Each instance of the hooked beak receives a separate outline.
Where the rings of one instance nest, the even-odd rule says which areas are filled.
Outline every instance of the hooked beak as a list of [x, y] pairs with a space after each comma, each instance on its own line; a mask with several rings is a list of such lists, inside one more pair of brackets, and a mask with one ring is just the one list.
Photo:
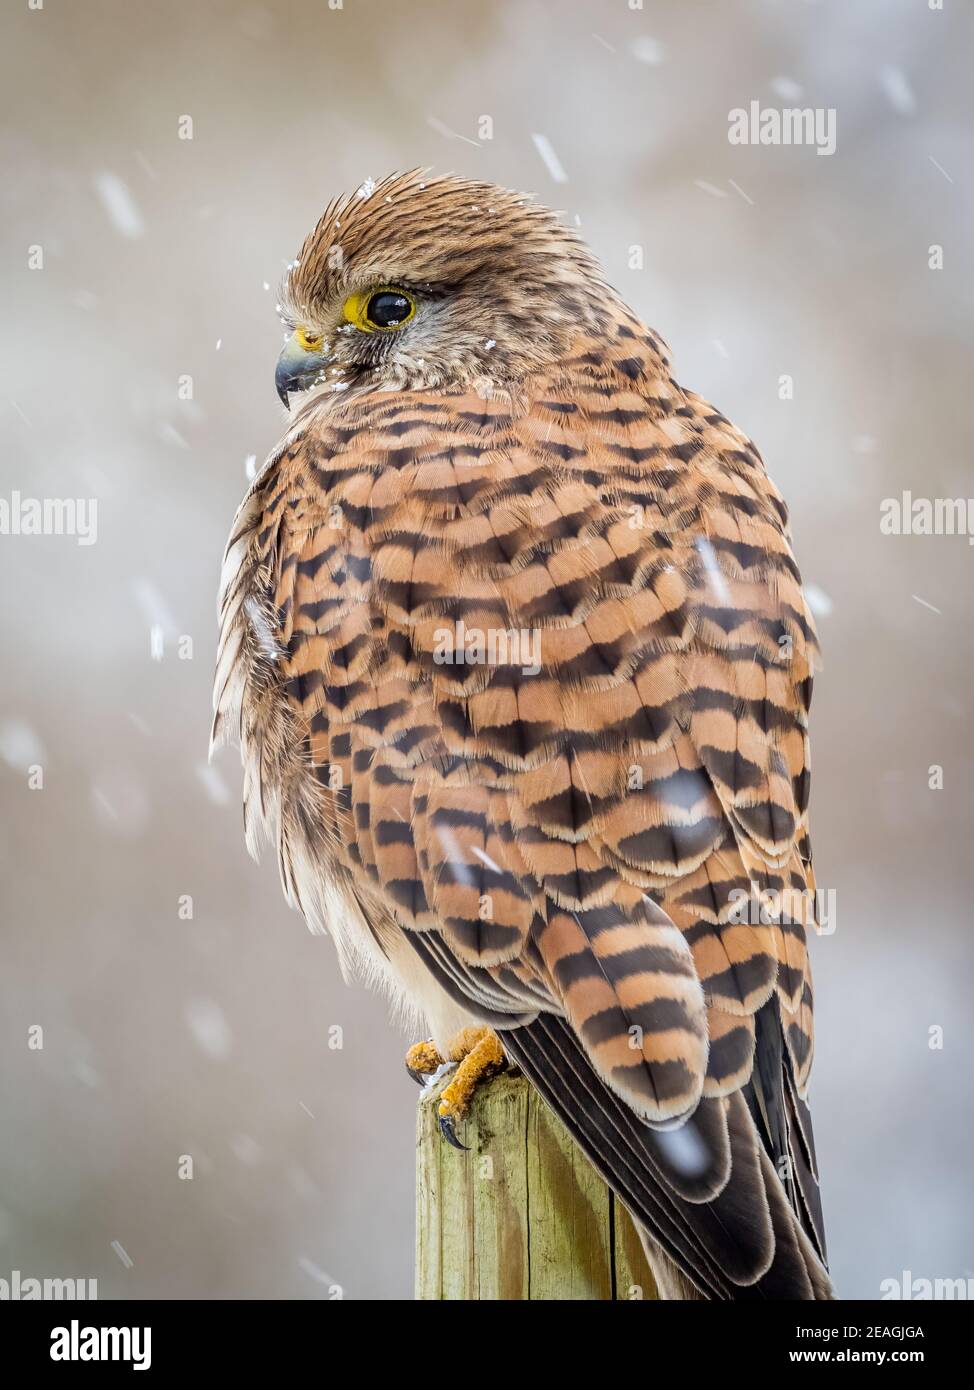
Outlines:
[[324, 343], [318, 348], [306, 346], [301, 340], [302, 334], [300, 330], [295, 332], [285, 345], [277, 361], [275, 372], [275, 384], [277, 392], [286, 410], [289, 406], [289, 393], [306, 390], [320, 380], [323, 372], [333, 360]]

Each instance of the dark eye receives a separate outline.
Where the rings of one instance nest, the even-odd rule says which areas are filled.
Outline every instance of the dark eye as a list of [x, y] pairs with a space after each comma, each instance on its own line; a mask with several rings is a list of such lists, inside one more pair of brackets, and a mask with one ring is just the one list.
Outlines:
[[346, 300], [343, 307], [345, 321], [365, 333], [384, 332], [394, 332], [411, 319], [416, 313], [416, 301], [410, 292], [398, 286], [386, 284], [372, 289], [354, 292]]
[[365, 317], [371, 325], [380, 328], [395, 328], [412, 316], [414, 309], [413, 301], [403, 293], [389, 290], [382, 290], [373, 294], [368, 301], [365, 312]]

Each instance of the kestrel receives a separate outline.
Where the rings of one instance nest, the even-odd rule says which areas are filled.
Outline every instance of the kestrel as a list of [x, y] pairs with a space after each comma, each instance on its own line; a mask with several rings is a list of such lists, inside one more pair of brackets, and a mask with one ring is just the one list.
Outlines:
[[815, 915], [809, 828], [808, 710], [818, 642], [789, 541], [787, 511], [753, 443], [717, 410], [673, 379], [666, 345], [624, 304], [577, 233], [528, 198], [489, 184], [412, 172], [367, 185], [327, 209], [287, 273], [281, 305], [293, 331], [275, 371], [281, 399], [300, 393], [285, 433], [238, 510], [224, 561], [214, 732], [240, 736], [247, 845], [275, 837], [286, 895], [314, 928], [333, 935], [343, 964], [388, 989], [432, 1038], [411, 1051], [411, 1068], [430, 1072], [444, 1057], [463, 1058], [440, 1106], [448, 1133], [479, 1074], [510, 1059], [522, 1069], [637, 1221], [663, 1297], [830, 1299], [807, 1087], [812, 1054], [812, 991], [805, 932]]

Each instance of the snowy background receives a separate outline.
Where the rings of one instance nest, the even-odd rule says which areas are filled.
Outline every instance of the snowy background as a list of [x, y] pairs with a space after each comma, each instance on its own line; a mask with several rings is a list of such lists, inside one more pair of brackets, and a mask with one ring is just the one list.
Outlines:
[[[352, 1298], [409, 1297], [412, 1274], [414, 1090], [382, 1003], [341, 984], [331, 942], [313, 937], [283, 903], [271, 855], [257, 868], [243, 852], [236, 754], [205, 768], [219, 558], [251, 457], [262, 461], [283, 424], [272, 376], [280, 341], [274, 294], [283, 269], [330, 196], [397, 168], [428, 164], [530, 190], [574, 216], [628, 299], [672, 345], [678, 379], [709, 397], [755, 438], [791, 506], [799, 561], [815, 593], [826, 662], [813, 705], [813, 834], [820, 887], [836, 890], [838, 931], [813, 943], [820, 1032], [813, 1093], [834, 1275], [843, 1296], [875, 1297], [884, 1278], [974, 1275], [971, 1191], [971, 548], [964, 536], [881, 536], [879, 502], [908, 488], [924, 497], [972, 496], [971, 10], [959, 0], [819, 0], [626, 1], [348, 0], [336, 11], [325, 1], [49, 0], [4, 6], [0, 133], [3, 306], [0, 495], [98, 498], [98, 542], [0, 535], [3, 658], [0, 691], [0, 1275], [96, 1277], [102, 1297], [323, 1297], [335, 1282]], [[836, 108], [838, 150], [730, 146], [727, 113], [750, 102]], [[540, 156], [533, 134], [545, 135], [567, 180]], [[928, 269], [930, 245], [944, 246], [944, 270]], [[943, 765], [944, 789], [928, 788], [930, 765]], [[196, 1177], [179, 1180], [178, 1156], [189, 1154]], [[780, 376], [794, 377], [794, 399], [779, 400]], [[163, 631], [163, 660], [150, 654], [153, 627]], [[30, 765], [43, 766], [43, 789], [28, 788]], [[43, 1026], [43, 1051], [26, 1045], [33, 1025]], [[630, 247], [643, 247], [644, 270], [630, 270]]]

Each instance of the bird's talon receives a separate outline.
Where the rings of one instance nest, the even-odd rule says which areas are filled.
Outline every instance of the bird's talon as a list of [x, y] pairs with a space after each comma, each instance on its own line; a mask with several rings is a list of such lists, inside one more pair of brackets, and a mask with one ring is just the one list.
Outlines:
[[439, 1119], [439, 1127], [442, 1135], [451, 1146], [463, 1151], [468, 1151], [468, 1146], [464, 1145], [459, 1139], [456, 1134], [454, 1117], [449, 1114], [440, 1114]]
[[506, 1058], [498, 1038], [491, 1030], [468, 1028], [459, 1034], [449, 1049], [451, 1055], [457, 1059], [455, 1076], [440, 1094], [438, 1109], [440, 1132], [456, 1148], [467, 1149], [456, 1137], [456, 1122], [466, 1116], [477, 1087], [482, 1080], [502, 1069], [506, 1064]]
[[431, 1075], [435, 1075], [443, 1065], [443, 1059], [432, 1040], [419, 1041], [410, 1047], [404, 1060], [407, 1072], [420, 1086], [428, 1086]]

